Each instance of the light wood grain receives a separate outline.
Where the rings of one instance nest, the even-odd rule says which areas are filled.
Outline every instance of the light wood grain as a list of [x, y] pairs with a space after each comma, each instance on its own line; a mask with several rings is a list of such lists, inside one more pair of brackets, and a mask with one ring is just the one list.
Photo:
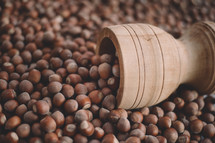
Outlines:
[[117, 96], [117, 101], [118, 107], [128, 109], [140, 108], [146, 106], [152, 106], [164, 100], [181, 84], [188, 84], [192, 86], [202, 94], [214, 92], [215, 85], [215, 24], [211, 22], [201, 22], [192, 26], [181, 38], [177, 40], [171, 35], [159, 28], [148, 24], [126, 24], [107, 27], [103, 29], [99, 37], [96, 52], [99, 54], [108, 53], [113, 54], [117, 51], [120, 65], [120, 84]]

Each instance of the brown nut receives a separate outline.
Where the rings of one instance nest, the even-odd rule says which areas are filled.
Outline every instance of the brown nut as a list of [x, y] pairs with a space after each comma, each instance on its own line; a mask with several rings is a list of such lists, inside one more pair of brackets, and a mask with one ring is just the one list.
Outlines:
[[122, 117], [118, 120], [117, 125], [117, 129], [121, 132], [128, 132], [130, 130], [131, 126], [129, 120], [126, 118]]
[[78, 102], [77, 101], [73, 99], [71, 99], [67, 100], [64, 104], [64, 109], [66, 113], [70, 114], [78, 110]]
[[21, 119], [17, 116], [12, 116], [14, 117], [9, 118], [5, 124], [5, 129], [7, 130], [11, 130], [15, 128], [21, 123]]
[[34, 84], [38, 83], [39, 82], [41, 78], [41, 74], [40, 71], [39, 71], [35, 69], [31, 70], [29, 73], [28, 80]]
[[179, 97], [175, 97], [177, 98], [174, 98], [174, 101], [176, 108], [180, 110], [181, 109], [184, 107], [185, 103], [183, 99]]
[[25, 122], [29, 123], [33, 123], [37, 121], [39, 118], [36, 114], [35, 115], [33, 111], [28, 111], [24, 114], [24, 118], [23, 116]]
[[133, 112], [132, 112], [130, 116], [130, 120], [135, 123], [141, 123], [143, 120], [143, 114], [142, 116], [141, 112], [137, 111]]
[[30, 93], [33, 91], [33, 85], [30, 81], [26, 80], [22, 80], [19, 85], [19, 89], [21, 92], [25, 92]]
[[88, 141], [87, 137], [82, 135], [78, 133], [78, 135], [77, 133], [74, 137], [74, 142], [77, 143], [75, 142], [80, 143], [78, 142], [83, 143], [87, 143]]
[[151, 135], [146, 135], [145, 139], [145, 143], [159, 143], [158, 139], [155, 137]]
[[94, 127], [101, 127], [102, 125], [102, 123], [100, 119], [96, 118], [91, 121]]
[[8, 100], [6, 103], [5, 101], [4, 108], [7, 112], [13, 112], [18, 106], [19, 105], [17, 101], [15, 100]]
[[105, 122], [102, 127], [103, 131], [104, 129], [105, 134], [112, 133], [116, 132], [115, 131], [115, 129], [113, 125], [114, 124], [112, 124], [109, 122]]
[[174, 110], [175, 108], [175, 104], [173, 102], [169, 101], [165, 101], [162, 105], [163, 110], [166, 112], [170, 112]]
[[185, 129], [185, 127], [183, 123], [181, 121], [177, 120], [173, 122], [173, 128], [175, 128], [176, 129], [178, 133], [183, 133]]
[[109, 110], [113, 110], [115, 108], [116, 102], [116, 97], [114, 95], [110, 94], [110, 95], [105, 96], [104, 100], [103, 98], [102, 106], [107, 109]]
[[53, 104], [57, 107], [61, 107], [59, 106], [63, 105], [64, 101], [65, 103], [65, 98], [63, 94], [62, 93], [58, 93], [54, 95], [53, 100]]
[[156, 106], [151, 109], [151, 113], [154, 114], [159, 118], [164, 116], [164, 112], [163, 109], [157, 106]]
[[92, 116], [93, 116], [91, 112], [88, 110], [82, 109], [80, 110], [79, 110], [75, 113], [74, 120], [79, 123], [80, 123], [85, 120], [90, 121], [92, 120]]
[[149, 124], [147, 127], [146, 132], [147, 135], [151, 135], [156, 136], [158, 135], [158, 127], [157, 126], [153, 124]]
[[55, 120], [57, 127], [61, 127], [64, 123], [65, 122], [65, 118], [63, 113], [59, 111], [54, 111], [56, 112], [52, 113], [52, 115], [51, 115], [54, 120]]
[[67, 84], [64, 84], [62, 88], [62, 94], [67, 98], [69, 98], [73, 96], [74, 94], [74, 89], [71, 85]]
[[101, 143], [118, 143], [118, 141], [114, 134], [113, 134], [109, 133], [111, 134], [106, 134], [103, 138]]
[[74, 136], [76, 132], [77, 128], [75, 124], [68, 124], [64, 127], [63, 131], [63, 134], [67, 136]]
[[93, 137], [97, 139], [101, 139], [104, 135], [104, 130], [103, 129], [99, 127], [95, 127]]
[[17, 135], [21, 138], [24, 138], [29, 136], [30, 132], [30, 125], [28, 124], [22, 124], [18, 126], [16, 130]]
[[170, 121], [174, 121], [177, 120], [177, 116], [175, 112], [168, 112], [164, 115], [167, 116], [172, 120]]
[[34, 136], [41, 136], [43, 132], [42, 132], [41, 128], [40, 123], [34, 123], [31, 127], [31, 132], [32, 132]]
[[49, 113], [50, 108], [49, 104], [45, 101], [44, 100], [40, 100], [38, 101], [35, 103], [34, 103], [33, 107], [32, 107], [34, 112], [42, 115], [45, 115]]
[[137, 143], [141, 143], [140, 138], [132, 136], [132, 137], [127, 138], [125, 142], [126, 143], [133, 143], [133, 142]]
[[130, 136], [135, 136], [141, 139], [142, 141], [145, 137], [145, 134], [142, 130], [138, 129], [134, 129], [130, 132]]
[[88, 90], [87, 92], [87, 87], [83, 84], [78, 83], [77, 85], [76, 83], [75, 89], [75, 93], [78, 95], [83, 94], [87, 94]]
[[79, 128], [80, 132], [84, 135], [86, 136], [90, 136], [93, 135], [94, 131], [94, 127], [92, 123], [86, 120], [85, 120], [81, 122]]
[[198, 104], [194, 102], [192, 102], [188, 103], [186, 106], [185, 104], [185, 109], [184, 109], [187, 114], [190, 115], [197, 115], [198, 111]]
[[158, 139], [159, 143], [167, 143], [167, 141], [165, 137], [161, 136], [157, 136], [156, 138]]
[[49, 93], [54, 94], [60, 92], [62, 88], [62, 84], [59, 82], [55, 81], [50, 83], [49, 84], [47, 87]]
[[49, 133], [55, 131], [56, 129], [56, 123], [54, 119], [50, 116], [48, 116], [44, 117], [40, 122], [40, 125], [43, 130]]
[[208, 124], [204, 126], [203, 131], [203, 135], [206, 137], [212, 138], [215, 134], [215, 128], [213, 124]]
[[76, 98], [76, 102], [77, 101], [79, 106], [83, 109], [87, 109], [91, 107], [91, 101], [89, 97], [85, 95], [81, 94], [82, 95], [78, 95]]
[[18, 143], [19, 139], [19, 138], [16, 132], [11, 132], [7, 133], [7, 134], [5, 138], [8, 142], [13, 143]]
[[82, 82], [82, 79], [80, 75], [76, 74], [69, 74], [66, 78], [66, 83], [69, 84], [76, 85], [78, 83]]
[[88, 96], [90, 99], [92, 103], [97, 104], [101, 103], [102, 100], [104, 96], [101, 91], [98, 90], [94, 90], [90, 92]]
[[18, 97], [18, 102], [21, 104], [27, 104], [28, 100], [29, 102], [31, 98], [29, 94], [30, 93], [25, 92], [22, 92]]
[[107, 63], [104, 63], [100, 64], [98, 68], [98, 72], [101, 78], [104, 79], [108, 79], [106, 78], [110, 77], [111, 71], [111, 66]]
[[0, 90], [2, 91], [6, 89], [7, 89], [7, 85], [8, 85], [7, 81], [3, 79], [0, 79]]
[[173, 128], [170, 128], [165, 130], [163, 136], [164, 134], [164, 136], [167, 140], [167, 142], [173, 143], [177, 141], [178, 137], [178, 135], [177, 131]]
[[127, 118], [128, 116], [127, 112], [125, 112], [127, 111], [121, 108], [117, 108], [119, 109], [112, 110], [110, 111], [109, 116], [109, 120], [112, 122], [116, 122], [120, 119], [119, 118], [123, 117], [121, 118]]
[[58, 138], [56, 134], [54, 133], [46, 133], [44, 138], [45, 142], [46, 143], [56, 143], [58, 140]]
[[157, 116], [153, 114], [150, 114], [144, 117], [144, 123], [148, 125], [149, 124], [157, 124], [158, 120]]
[[0, 113], [0, 126], [3, 126], [6, 122], [7, 121], [6, 117], [4, 113]]
[[158, 119], [158, 126], [161, 128], [170, 128], [172, 124], [172, 123], [171, 119], [167, 116], [165, 116]]

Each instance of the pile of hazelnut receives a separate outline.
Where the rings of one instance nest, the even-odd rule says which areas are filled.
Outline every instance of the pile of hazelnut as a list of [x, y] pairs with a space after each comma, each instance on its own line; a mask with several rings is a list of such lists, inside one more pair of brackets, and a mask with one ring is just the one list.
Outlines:
[[[181, 88], [166, 100], [158, 105], [151, 107], [145, 107], [141, 109], [127, 110], [117, 108], [116, 101], [116, 97], [120, 79], [119, 62], [117, 57], [113, 54], [107, 53], [100, 55], [95, 55], [95, 50], [96, 46], [95, 41], [97, 33], [103, 27], [110, 25], [137, 21], [146, 22], [157, 25], [177, 35], [179, 35], [184, 27], [201, 18], [214, 20], [214, 9], [206, 8], [215, 5], [214, 2], [204, 1], [200, 10], [197, 6], [201, 3], [194, 0], [190, 1], [184, 1], [174, 0], [169, 5], [168, 0], [162, 0], [158, 3], [153, 1], [137, 0], [124, 0], [114, 1], [98, 0], [82, 1], [60, 0], [53, 1], [51, 0], [1, 0], [0, 3], [0, 143], [7, 143], [94, 143], [138, 143], [142, 142], [149, 143], [190, 143], [195, 143], [199, 142], [206, 143], [210, 143], [215, 142], [215, 97], [212, 95], [199, 95], [196, 91], [185, 88]], [[186, 13], [190, 13], [195, 16], [193, 17]]]

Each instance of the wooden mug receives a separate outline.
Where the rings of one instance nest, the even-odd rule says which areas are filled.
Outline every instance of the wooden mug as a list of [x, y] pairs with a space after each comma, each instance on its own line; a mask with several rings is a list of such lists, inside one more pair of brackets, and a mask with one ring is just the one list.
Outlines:
[[120, 67], [120, 84], [117, 95], [117, 103], [119, 108], [131, 109], [154, 105], [166, 99], [171, 93], [175, 91], [180, 84], [187, 84], [192, 86], [200, 93], [204, 94], [213, 92], [215, 88], [215, 23], [211, 22], [201, 22], [193, 25], [182, 37], [176, 40], [174, 37], [161, 29], [148, 24], [126, 24], [107, 27], [103, 29], [99, 37], [96, 52], [100, 54], [106, 53], [113, 54], [117, 51]]

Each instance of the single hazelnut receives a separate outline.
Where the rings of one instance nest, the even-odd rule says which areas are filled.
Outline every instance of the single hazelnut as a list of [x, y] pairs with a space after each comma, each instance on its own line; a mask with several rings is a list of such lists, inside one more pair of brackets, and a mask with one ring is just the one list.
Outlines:
[[[103, 138], [101, 143], [118, 143], [119, 142], [115, 136], [114, 134], [110, 133], [108, 134], [106, 134]], [[137, 141], [137, 143], [138, 143], [138, 142]], [[140, 142], [139, 141], [139, 143], [140, 143]]]
[[129, 120], [126, 118], [122, 117], [118, 120], [117, 125], [117, 129], [121, 132], [128, 132], [130, 130], [131, 126]]
[[58, 93], [54, 95], [53, 100], [53, 104], [57, 107], [61, 107], [59, 106], [63, 105], [64, 101], [65, 103], [65, 98], [63, 94], [62, 93]]
[[44, 138], [45, 142], [46, 143], [54, 143], [58, 142], [58, 138], [56, 134], [54, 133], [46, 133]]
[[59, 127], [63, 125], [65, 121], [65, 118], [63, 113], [59, 111], [54, 111], [56, 112], [52, 113], [52, 115], [51, 115], [54, 120], [55, 120], [57, 127]]
[[110, 94], [110, 95], [105, 96], [104, 100], [103, 98], [102, 106], [107, 109], [109, 110], [113, 110], [115, 108], [116, 102], [116, 97], [114, 95]]
[[73, 99], [71, 99], [67, 100], [64, 104], [64, 109], [66, 113], [70, 114], [78, 110], [78, 102], [77, 101]]
[[99, 77], [98, 66], [92, 66], [89, 71], [89, 75], [93, 80], [97, 80]]
[[50, 116], [48, 116], [44, 117], [40, 122], [40, 125], [43, 130], [49, 133], [55, 131], [56, 129], [56, 123], [54, 119]]
[[39, 71], [35, 69], [31, 70], [29, 73], [28, 80], [34, 84], [38, 83], [39, 82], [41, 78], [41, 74], [40, 71]]
[[141, 112], [137, 111], [133, 112], [132, 113], [130, 116], [130, 120], [135, 123], [141, 123], [143, 120], [143, 114], [142, 116]]
[[6, 131], [7, 130], [11, 130], [17, 127], [21, 122], [21, 121], [20, 117], [16, 116], [12, 116], [14, 117], [11, 117], [6, 121], [5, 126]]
[[62, 84], [59, 82], [55, 81], [50, 83], [49, 84], [47, 87], [49, 93], [54, 94], [60, 92], [62, 88]]
[[78, 95], [83, 94], [87, 94], [88, 90], [87, 92], [87, 87], [83, 84], [78, 83], [77, 85], [76, 83], [75, 89], [75, 93]]
[[125, 142], [126, 143], [133, 143], [133, 142], [137, 143], [141, 143], [141, 142], [140, 138], [133, 136], [128, 138], [127, 138]]
[[138, 129], [134, 129], [130, 132], [130, 136], [135, 136], [141, 139], [142, 141], [145, 137], [145, 134], [142, 130]]
[[63, 132], [63, 134], [67, 136], [74, 136], [76, 132], [77, 129], [75, 124], [68, 124], [64, 127]]
[[79, 128], [80, 132], [84, 135], [86, 136], [90, 136], [93, 135], [94, 131], [94, 127], [92, 123], [86, 120], [85, 120], [81, 122]]
[[95, 127], [93, 137], [97, 139], [101, 139], [104, 135], [104, 130], [103, 129], [99, 127]]
[[74, 89], [71, 85], [67, 84], [64, 84], [62, 88], [62, 94], [67, 98], [69, 98], [73, 96], [74, 94]]
[[29, 136], [30, 132], [30, 125], [28, 124], [22, 124], [18, 126], [16, 130], [17, 135], [21, 138], [24, 138]]
[[19, 85], [19, 89], [21, 92], [25, 92], [30, 93], [33, 91], [33, 85], [30, 81], [26, 80], [22, 80]]
[[177, 131], [173, 128], [169, 128], [165, 130], [163, 136], [164, 134], [164, 136], [167, 140], [167, 142], [173, 143], [177, 141], [178, 137], [178, 135]]
[[42, 114], [40, 115], [45, 115], [49, 113], [50, 108], [47, 102], [43, 100], [41, 100], [37, 101], [36, 103], [34, 103], [33, 107], [32, 107], [34, 112], [37, 113]]
[[183, 123], [181, 121], [177, 120], [173, 122], [173, 128], [175, 128], [176, 129], [178, 133], [183, 133], [185, 129], [185, 127]]
[[157, 116], [153, 114], [150, 114], [144, 117], [144, 123], [148, 125], [149, 124], [157, 124], [158, 120]]
[[171, 119], [167, 116], [163, 116], [165, 117], [160, 117], [158, 120], [158, 126], [161, 128], [170, 128], [172, 124], [172, 123]]
[[102, 79], [106, 79], [110, 76], [111, 72], [111, 66], [107, 63], [103, 63], [101, 64], [100, 64], [98, 68], [98, 72], [100, 76]]
[[153, 124], [149, 124], [146, 129], [146, 134], [149, 135], [157, 136], [158, 134], [158, 127], [157, 126]]

